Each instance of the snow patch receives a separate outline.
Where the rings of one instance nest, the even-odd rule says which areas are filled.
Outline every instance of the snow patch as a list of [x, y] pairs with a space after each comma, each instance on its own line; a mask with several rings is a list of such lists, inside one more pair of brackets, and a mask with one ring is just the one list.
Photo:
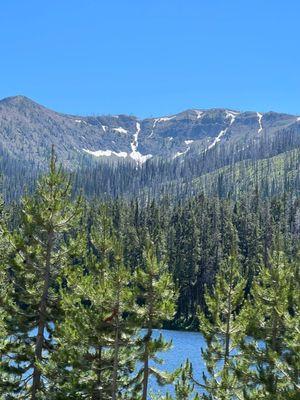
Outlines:
[[152, 129], [150, 135], [148, 136], [149, 138], [153, 137], [154, 133], [154, 130], [158, 121], [160, 120], [158, 119], [154, 119]]
[[228, 127], [223, 130], [221, 130], [217, 137], [214, 140], [208, 147], [207, 150], [208, 150], [214, 147], [221, 139], [227, 132], [229, 128], [234, 122], [236, 117], [239, 113], [237, 112], [230, 111], [226, 110], [226, 119], [230, 118], [230, 122]]
[[75, 119], [75, 122], [78, 123], [82, 123], [87, 124], [87, 122], [80, 119]]
[[216, 138], [214, 140], [208, 147], [208, 149], [210, 149], [214, 147], [221, 139], [222, 135], [223, 137], [226, 132], [227, 132], [228, 128], [225, 129], [220, 131], [220, 132]]
[[262, 124], [262, 119], [263, 115], [261, 113], [257, 112], [257, 116], [259, 125], [258, 134], [262, 132], [263, 129]]
[[177, 159], [176, 158], [185, 154], [190, 150], [190, 147], [188, 147], [185, 151], [181, 152], [177, 152], [173, 157], [173, 159]]
[[194, 140], [185, 140], [185, 144], [188, 145], [194, 142]]
[[119, 157], [126, 158], [128, 154], [125, 152], [117, 152], [110, 150], [101, 150], [93, 151], [86, 149], [82, 149], [83, 151], [96, 157], [106, 156], [107, 157], [114, 156], [112, 155]]
[[164, 117], [158, 118], [158, 122], [166, 122], [175, 118], [175, 116], [171, 116], [169, 117]]
[[136, 132], [133, 136], [133, 140], [131, 143], [131, 147], [132, 151], [129, 155], [130, 157], [138, 163], [143, 163], [152, 157], [152, 155], [150, 154], [146, 155], [142, 155], [138, 150], [138, 137], [140, 133], [141, 129], [140, 124], [139, 122], [136, 122]]
[[129, 132], [125, 129], [121, 127], [117, 127], [119, 128], [113, 128], [114, 131], [121, 133], [125, 133], [125, 134]]
[[171, 116], [169, 117], [164, 117], [156, 118], [154, 119], [152, 129], [150, 135], [147, 137], [149, 138], [153, 137], [154, 133], [154, 129], [156, 128], [157, 123], [170, 121], [171, 120], [175, 118], [177, 116]]
[[193, 110], [196, 114], [196, 118], [199, 119], [202, 117], [203, 117], [204, 113], [203, 111], [197, 110]]
[[300, 121], [300, 117], [299, 118], [298, 116], [297, 121]]

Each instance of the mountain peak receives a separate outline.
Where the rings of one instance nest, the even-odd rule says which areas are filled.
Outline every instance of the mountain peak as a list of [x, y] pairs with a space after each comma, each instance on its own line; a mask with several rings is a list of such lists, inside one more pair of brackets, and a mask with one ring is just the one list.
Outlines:
[[36, 102], [29, 98], [25, 96], [21, 95], [15, 95], [17, 96], [12, 96], [4, 98], [1, 101], [0, 99], [0, 104], [11, 105], [11, 106], [20, 107], [30, 107], [28, 108], [36, 107], [40, 108], [44, 106], [42, 106]]

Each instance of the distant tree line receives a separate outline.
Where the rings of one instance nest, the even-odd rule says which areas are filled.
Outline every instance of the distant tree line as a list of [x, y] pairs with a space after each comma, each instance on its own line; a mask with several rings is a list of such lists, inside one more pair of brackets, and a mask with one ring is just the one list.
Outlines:
[[[183, 199], [203, 193], [207, 196], [214, 196], [236, 200], [247, 193], [253, 192], [257, 186], [259, 190], [259, 195], [264, 198], [277, 196], [283, 193], [290, 193], [298, 196], [300, 191], [300, 137], [296, 127], [287, 129], [283, 129], [275, 134], [267, 131], [260, 137], [235, 138], [227, 141], [225, 137], [223, 142], [207, 151], [198, 148], [192, 149], [185, 155], [174, 159], [166, 157], [154, 158], [139, 166], [132, 162], [124, 161], [111, 161], [105, 157], [99, 159], [85, 155], [73, 160], [65, 160], [67, 167], [73, 166], [73, 194], [77, 195], [81, 189], [89, 199], [107, 199], [121, 196], [130, 199], [137, 197], [142, 201], [147, 202], [149, 198], [159, 199], [169, 195], [173, 200]], [[46, 171], [47, 163], [43, 165], [30, 161], [16, 159], [0, 147], [0, 170], [5, 201], [10, 202], [18, 201], [24, 192], [25, 187], [30, 193], [34, 190], [38, 177]]]

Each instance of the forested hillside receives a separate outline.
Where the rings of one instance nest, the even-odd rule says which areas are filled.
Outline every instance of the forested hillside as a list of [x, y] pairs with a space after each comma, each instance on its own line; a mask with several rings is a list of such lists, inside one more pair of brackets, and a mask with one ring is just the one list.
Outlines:
[[[20, 204], [4, 204], [1, 216], [1, 245], [0, 284], [1, 288], [0, 351], [1, 399], [129, 399], [144, 400], [156, 397], [149, 392], [149, 380], [151, 376], [161, 384], [174, 383], [176, 400], [189, 399], [299, 399], [299, 267], [300, 201], [293, 188], [275, 197], [260, 196], [258, 184], [236, 199], [200, 194], [175, 201], [173, 196], [143, 201], [139, 199], [87, 199], [72, 187], [72, 178], [61, 171], [52, 153], [50, 172], [39, 180], [34, 193], [23, 198]], [[171, 344], [153, 336], [153, 329], [163, 327], [200, 330], [206, 343], [202, 355], [207, 369], [203, 378], [195, 376], [189, 362], [171, 374], [152, 366], [159, 352], [168, 350]], [[274, 156], [274, 165], [280, 164], [280, 156]]]
[[[282, 114], [239, 113], [226, 110], [188, 111], [175, 116], [139, 121], [134, 117], [119, 116], [78, 118], [55, 113], [23, 98], [14, 98], [0, 103], [0, 125], [3, 136], [0, 152], [3, 202], [1, 206], [0, 243], [1, 260], [0, 267], [0, 400], [24, 399], [37, 400], [89, 399], [94, 400], [202, 399], [209, 400], [299, 400], [299, 342], [300, 150], [299, 117]], [[170, 373], [158, 367], [159, 356], [172, 345], [153, 333], [156, 328], [191, 330], [201, 333], [205, 344], [201, 351], [205, 368], [203, 377], [196, 376], [189, 361]], [[150, 393], [150, 380], [156, 380], [160, 385], [173, 384], [173, 394], [159, 397]], [[122, 147], [89, 152], [79, 150], [86, 136], [92, 146], [108, 144]], [[146, 158], [138, 151], [149, 145], [156, 156]], [[30, 146], [36, 150], [29, 155]]]
[[[72, 171], [74, 179], [74, 194], [83, 189], [88, 198], [106, 198], [122, 196], [130, 199], [137, 197], [145, 201], [149, 198], [161, 198], [171, 195], [174, 199], [187, 198], [192, 195], [203, 193], [210, 196], [237, 199], [241, 194], [251, 193], [258, 185], [260, 196], [267, 197], [289, 192], [298, 195], [300, 188], [300, 176], [299, 159], [300, 135], [296, 132], [290, 131], [279, 134], [271, 137], [264, 135], [245, 148], [244, 140], [239, 144], [222, 143], [206, 152], [192, 155], [186, 158], [170, 160], [160, 158], [156, 160], [150, 160], [139, 166], [126, 162], [95, 161], [85, 157], [81, 159], [79, 166]], [[33, 189], [38, 176], [46, 171], [46, 165], [12, 158], [2, 149], [0, 159], [0, 169], [3, 179], [3, 196], [9, 202], [19, 199], [25, 188]]]

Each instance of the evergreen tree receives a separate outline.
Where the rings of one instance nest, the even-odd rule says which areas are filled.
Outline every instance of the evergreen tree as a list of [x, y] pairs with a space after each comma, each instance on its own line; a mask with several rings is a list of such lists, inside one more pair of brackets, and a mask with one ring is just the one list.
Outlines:
[[176, 297], [172, 278], [167, 268], [166, 264], [157, 260], [153, 246], [149, 241], [145, 253], [145, 264], [136, 271], [136, 281], [140, 290], [139, 295], [139, 300], [140, 304], [139, 311], [139, 325], [145, 328], [145, 334], [137, 343], [139, 347], [139, 359], [142, 364], [135, 378], [136, 382], [135, 389], [136, 393], [141, 393], [141, 400], [147, 400], [148, 392], [148, 386], [150, 375], [152, 375], [162, 384], [166, 382], [171, 377], [167, 374], [160, 371], [151, 364], [151, 360], [158, 362], [160, 361], [156, 352], [165, 351], [170, 348], [171, 343], [166, 342], [160, 334], [158, 338], [153, 338], [153, 329], [161, 326], [162, 322], [170, 319], [174, 316], [175, 310], [175, 301]]
[[43, 373], [43, 367], [56, 347], [52, 335], [59, 317], [58, 308], [57, 278], [62, 272], [66, 264], [70, 247], [66, 241], [66, 234], [73, 230], [78, 221], [78, 216], [80, 212], [80, 201], [71, 203], [71, 186], [70, 181], [57, 166], [54, 151], [52, 152], [49, 174], [41, 178], [38, 184], [35, 195], [24, 197], [22, 203], [21, 226], [11, 234], [5, 231], [11, 254], [10, 261], [15, 289], [15, 301], [17, 308], [16, 312], [8, 327], [8, 334], [10, 338], [4, 349], [5, 354], [4, 367], [10, 374], [11, 387], [7, 389], [5, 398], [24, 398], [33, 400], [46, 398], [47, 377]]
[[[8, 285], [7, 266], [5, 262], [5, 257], [6, 253], [5, 242], [3, 235], [3, 229], [0, 232], [0, 291], [1, 295], [0, 300], [0, 354], [3, 355], [1, 350], [4, 342], [6, 338], [6, 323], [8, 315], [7, 312], [7, 305], [9, 301], [9, 294], [11, 295]], [[0, 214], [1, 222], [0, 226], [4, 227], [3, 214], [3, 204], [0, 198]]]
[[3, 204], [0, 202], [0, 216], [1, 220], [0, 227], [1, 227], [0, 234], [0, 397], [3, 390], [10, 386], [10, 375], [5, 367], [7, 359], [5, 352], [5, 348], [9, 339], [9, 333], [8, 325], [13, 322], [16, 309], [13, 300], [13, 287], [11, 283], [9, 267], [7, 255], [7, 245], [5, 237], [6, 226], [6, 222], [4, 217]]
[[251, 293], [251, 299], [244, 311], [248, 321], [248, 338], [243, 341], [242, 346], [243, 354], [248, 364], [248, 368], [245, 393], [245, 399], [261, 399], [270, 400], [296, 399], [299, 386], [299, 377], [297, 373], [299, 366], [295, 352], [297, 348], [297, 340], [299, 336], [299, 296], [293, 294], [294, 279], [296, 278], [295, 266], [288, 262], [282, 252], [276, 251], [270, 261], [270, 265], [262, 268], [253, 286]]
[[211, 292], [207, 291], [205, 298], [207, 310], [207, 317], [203, 311], [199, 313], [199, 329], [205, 339], [207, 348], [202, 353], [208, 374], [203, 374], [204, 384], [199, 384], [204, 387], [206, 393], [203, 398], [209, 400], [221, 400], [240, 399], [241, 388], [237, 376], [237, 372], [240, 367], [238, 346], [239, 342], [244, 335], [244, 320], [239, 312], [244, 300], [244, 293], [246, 282], [242, 277], [240, 271], [240, 266], [235, 255], [233, 255], [223, 262], [217, 275], [214, 286]]
[[175, 397], [174, 397], [168, 393], [164, 396], [159, 396], [151, 397], [152, 400], [200, 400], [199, 396], [194, 390], [194, 385], [191, 381], [192, 371], [192, 366], [188, 360], [187, 360], [174, 375], [178, 374], [177, 378], [174, 385]]
[[185, 364], [181, 367], [180, 375], [179, 379], [175, 382], [175, 399], [178, 400], [189, 400], [193, 398], [193, 400], [199, 400], [200, 398], [199, 396], [194, 390], [195, 385], [191, 383], [191, 376], [193, 375], [192, 366], [188, 360], [187, 360]]
[[134, 369], [133, 347], [135, 332], [135, 327], [132, 316], [135, 306], [135, 291], [130, 284], [131, 278], [130, 272], [123, 264], [122, 248], [113, 235], [111, 224], [105, 215], [98, 215], [98, 220], [94, 221], [90, 236], [90, 247], [85, 258], [81, 260], [80, 265], [70, 266], [62, 282], [62, 300], [61, 307], [64, 313], [64, 318], [57, 332], [58, 336], [59, 350], [53, 359], [52, 373], [54, 382], [53, 395], [54, 399], [76, 399], [82, 398], [94, 400], [99, 399], [121, 399], [130, 392], [131, 374]]

